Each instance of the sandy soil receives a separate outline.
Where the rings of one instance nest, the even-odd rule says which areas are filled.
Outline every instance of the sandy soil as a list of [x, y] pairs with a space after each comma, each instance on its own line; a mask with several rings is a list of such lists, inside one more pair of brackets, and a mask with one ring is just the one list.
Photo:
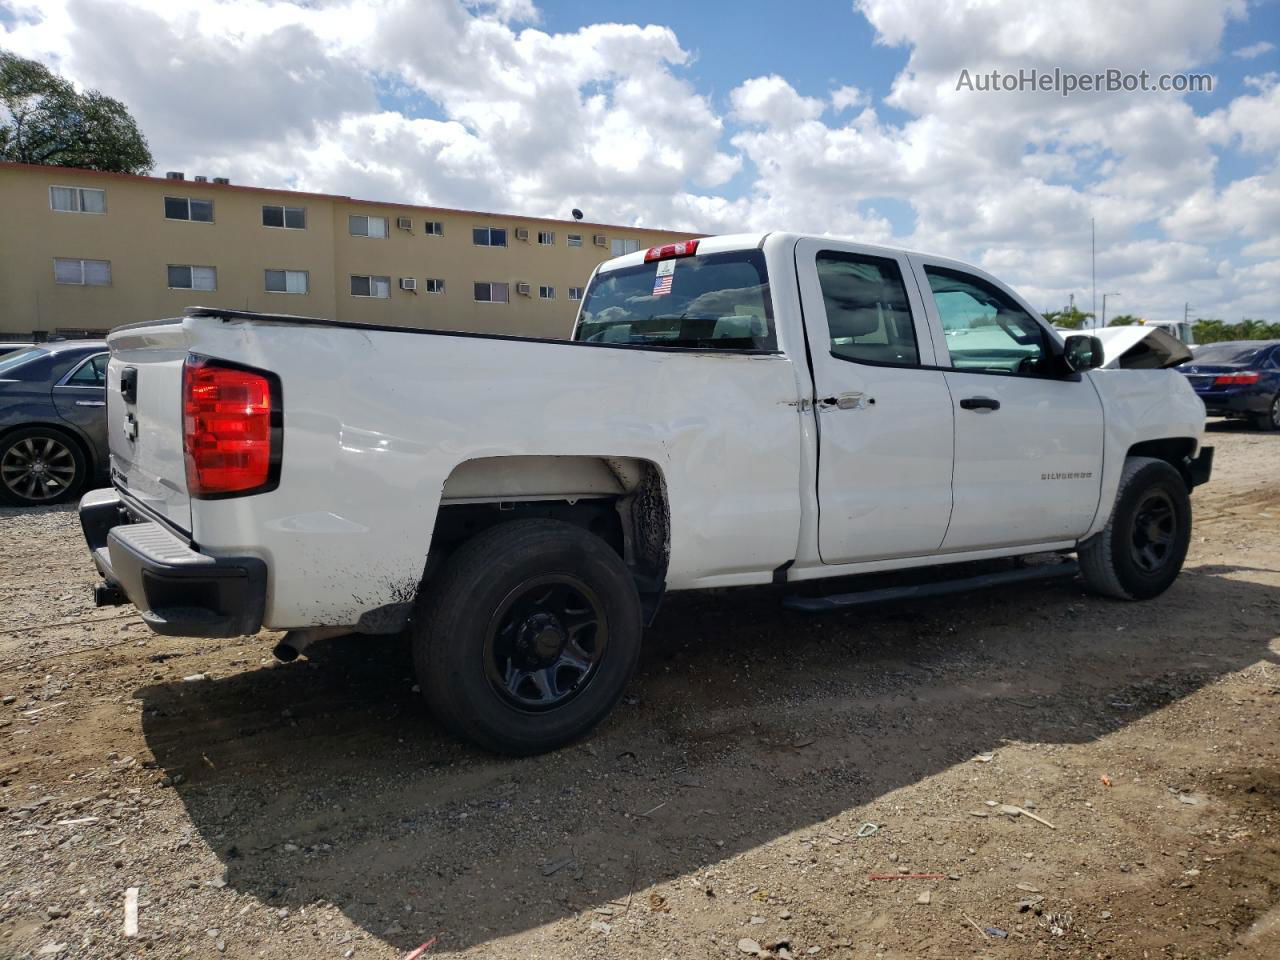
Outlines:
[[[1186, 572], [1163, 598], [1140, 605], [1098, 599], [1065, 582], [813, 618], [782, 612], [772, 589], [669, 599], [623, 707], [588, 741], [550, 756], [512, 762], [480, 754], [445, 737], [420, 706], [403, 644], [376, 640], [333, 645], [288, 666], [271, 661], [272, 636], [214, 641], [154, 637], [128, 608], [92, 608], [92, 573], [72, 508], [0, 513], [0, 957], [397, 958], [435, 937], [429, 956], [512, 958], [739, 958], [751, 955], [854, 958], [962, 957], [1277, 958], [1280, 947], [1280, 438], [1214, 424], [1215, 480], [1195, 493], [1196, 528]], [[139, 937], [122, 936], [125, 890], [138, 888]], [[1008, 816], [993, 801], [1034, 813]]]

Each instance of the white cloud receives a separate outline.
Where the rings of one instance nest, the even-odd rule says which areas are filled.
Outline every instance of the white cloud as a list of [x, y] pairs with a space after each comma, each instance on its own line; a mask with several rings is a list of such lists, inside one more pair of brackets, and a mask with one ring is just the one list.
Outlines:
[[731, 97], [735, 118], [746, 124], [783, 128], [791, 127], [820, 116], [823, 110], [823, 103], [816, 99], [802, 96], [795, 91], [788, 82], [778, 75], [770, 75], [747, 80], [731, 92]]
[[1267, 41], [1259, 41], [1259, 42], [1237, 49], [1232, 52], [1233, 56], [1241, 59], [1250, 60], [1275, 49], [1275, 45]]

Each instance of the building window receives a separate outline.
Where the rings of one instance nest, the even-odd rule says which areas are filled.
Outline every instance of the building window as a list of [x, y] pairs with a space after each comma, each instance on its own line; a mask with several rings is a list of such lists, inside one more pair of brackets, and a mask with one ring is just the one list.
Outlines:
[[638, 251], [640, 248], [639, 240], [614, 238], [611, 242], [611, 251], [613, 256], [619, 256]]
[[172, 289], [185, 289], [207, 291], [216, 290], [216, 268], [211, 266], [169, 265], [167, 269], [167, 286]]
[[474, 286], [474, 299], [478, 302], [509, 303], [509, 285], [505, 283], [476, 282]]
[[291, 229], [306, 229], [306, 209], [302, 207], [293, 207], [278, 205], [262, 205], [262, 226]]
[[567, 294], [569, 301], [580, 301], [582, 298], [582, 287], [569, 287]]
[[183, 197], [177, 197], [165, 196], [164, 201], [165, 219], [204, 222], [213, 222], [213, 201]]
[[555, 286], [540, 285], [539, 290], [539, 298], [546, 300], [554, 300], [556, 297]]
[[309, 292], [309, 276], [307, 271], [283, 270], [273, 270], [267, 269], [265, 273], [265, 292], [296, 294], [305, 294]]
[[68, 258], [54, 258], [55, 282], [59, 284], [95, 286], [106, 286], [111, 284], [111, 261]]
[[486, 246], [507, 247], [507, 230], [503, 228], [473, 228], [473, 245]]
[[539, 231], [537, 237], [537, 241], [539, 245], [555, 245], [555, 233], [551, 231]]
[[572, 247], [581, 247], [583, 244], [583, 238], [581, 234], [568, 234], [566, 240], [567, 246]]
[[106, 212], [105, 190], [99, 189], [52, 186], [49, 188], [51, 209], [55, 211], [101, 214]]
[[425, 292], [430, 293], [443, 294], [445, 291], [445, 283], [443, 279], [435, 279], [429, 278], [424, 280], [424, 286]]
[[350, 215], [348, 219], [349, 223], [349, 232], [350, 236], [377, 238], [385, 238], [388, 234], [387, 218], [370, 216]]
[[424, 221], [424, 234], [430, 236], [444, 236], [444, 226], [442, 222], [438, 221]]
[[390, 295], [390, 277], [384, 276], [352, 275], [350, 279], [350, 292], [353, 297], [388, 299]]

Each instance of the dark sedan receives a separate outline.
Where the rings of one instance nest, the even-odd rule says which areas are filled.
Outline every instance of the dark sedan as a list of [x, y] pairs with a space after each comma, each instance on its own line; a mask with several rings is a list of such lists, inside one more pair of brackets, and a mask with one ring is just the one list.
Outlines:
[[104, 341], [57, 341], [29, 346], [0, 356], [0, 501], [17, 505], [42, 505], [67, 500], [79, 494], [91, 479], [102, 479], [108, 466], [105, 382], [108, 354]]
[[1280, 430], [1280, 341], [1237, 341], [1214, 343], [1197, 349], [1193, 359], [1176, 369], [1186, 375], [1205, 405], [1207, 415], [1249, 419], [1257, 429]]

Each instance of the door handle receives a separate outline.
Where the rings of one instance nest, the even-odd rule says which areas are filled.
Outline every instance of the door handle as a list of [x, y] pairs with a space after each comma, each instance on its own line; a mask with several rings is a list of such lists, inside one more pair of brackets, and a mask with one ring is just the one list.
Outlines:
[[875, 399], [866, 397], [861, 391], [851, 391], [832, 397], [824, 398], [817, 401], [818, 405], [825, 408], [834, 408], [842, 410], [856, 409], [875, 404]]
[[992, 398], [984, 397], [972, 397], [960, 399], [960, 408], [968, 410], [987, 410], [994, 411], [1000, 409], [1000, 402]]
[[76, 406], [91, 407], [102, 407], [106, 405], [106, 402], [101, 400], [78, 400], [74, 402]]

